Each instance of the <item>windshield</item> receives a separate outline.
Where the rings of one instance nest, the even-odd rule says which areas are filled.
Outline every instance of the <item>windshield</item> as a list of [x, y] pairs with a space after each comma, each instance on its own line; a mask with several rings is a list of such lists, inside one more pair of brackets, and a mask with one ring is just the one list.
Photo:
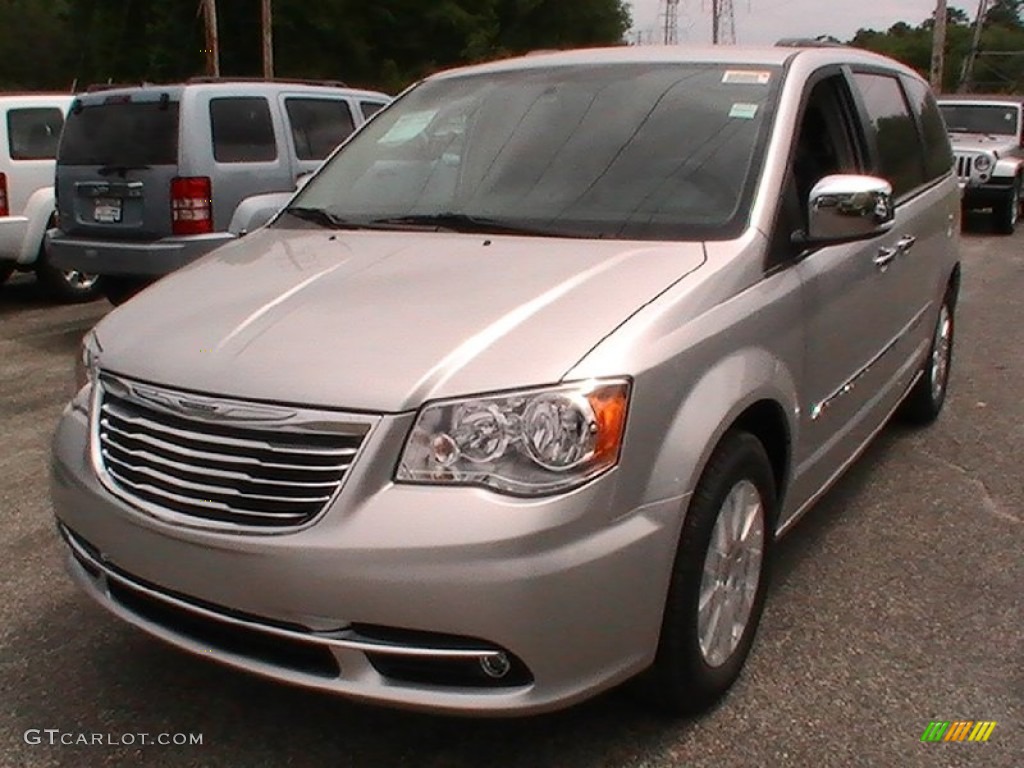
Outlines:
[[62, 165], [91, 165], [132, 167], [177, 164], [179, 104], [173, 101], [129, 102], [126, 97], [116, 97], [117, 101], [78, 106], [69, 113], [61, 138], [58, 161]]
[[949, 131], [954, 132], [1018, 136], [1018, 107], [1010, 105], [971, 105], [946, 103], [940, 105], [941, 110]]
[[[336, 155], [292, 202], [296, 214], [320, 213], [320, 224], [433, 225], [465, 231], [519, 231], [528, 234], [634, 239], [708, 239], [736, 236], [745, 223], [781, 71], [775, 67], [735, 68], [717, 65], [646, 63], [559, 67], [446, 78], [425, 82], [383, 112]], [[298, 217], [282, 217], [279, 225], [287, 226]]]

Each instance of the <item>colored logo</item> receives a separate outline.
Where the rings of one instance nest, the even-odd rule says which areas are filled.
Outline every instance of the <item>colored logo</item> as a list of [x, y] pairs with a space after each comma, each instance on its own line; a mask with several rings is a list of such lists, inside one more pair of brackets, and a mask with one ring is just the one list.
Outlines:
[[920, 738], [922, 742], [956, 741], [987, 742], [997, 723], [993, 721], [931, 721]]

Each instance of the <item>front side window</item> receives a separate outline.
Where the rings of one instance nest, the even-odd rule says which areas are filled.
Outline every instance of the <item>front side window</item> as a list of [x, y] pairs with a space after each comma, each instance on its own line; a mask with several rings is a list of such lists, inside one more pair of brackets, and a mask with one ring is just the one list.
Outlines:
[[11, 109], [7, 115], [7, 126], [9, 149], [9, 155], [12, 160], [50, 160], [55, 158], [64, 121], [61, 109], [45, 107], [43, 108], [25, 108]]
[[459, 222], [467, 230], [480, 220], [535, 234], [628, 239], [704, 239], [736, 236], [745, 226], [781, 75], [777, 67], [646, 63], [622, 65], [579, 65], [441, 78], [418, 86], [374, 120], [341, 150], [294, 201], [294, 207], [326, 211], [336, 220], [367, 223]]
[[858, 73], [853, 76], [861, 93], [870, 121], [870, 128], [874, 134], [878, 152], [879, 174], [892, 184], [895, 197], [899, 198], [925, 182], [924, 159], [920, 147], [920, 137], [902, 90], [899, 80], [894, 76]]
[[332, 99], [296, 98], [286, 98], [285, 105], [297, 158], [301, 160], [323, 160], [346, 138], [352, 133], [355, 127], [350, 107], [346, 101]]
[[980, 105], [948, 103], [941, 104], [941, 110], [949, 131], [956, 133], [976, 133], [993, 135], [1018, 136], [1019, 108], [1011, 105]]
[[267, 162], [277, 160], [277, 146], [268, 100], [261, 97], [212, 98], [209, 107], [215, 160], [222, 163]]

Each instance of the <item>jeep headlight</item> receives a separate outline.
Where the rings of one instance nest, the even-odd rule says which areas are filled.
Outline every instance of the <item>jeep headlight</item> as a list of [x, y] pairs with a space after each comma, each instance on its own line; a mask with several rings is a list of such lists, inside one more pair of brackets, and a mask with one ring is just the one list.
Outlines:
[[986, 154], [981, 154], [975, 157], [974, 166], [977, 171], [981, 173], [986, 173], [993, 167], [994, 161], [990, 155]]
[[482, 486], [513, 495], [534, 496], [560, 492], [576, 487], [617, 465], [624, 431], [630, 386], [626, 379], [592, 381], [463, 399], [439, 401], [426, 405], [420, 412], [404, 448], [395, 480], [422, 484]]

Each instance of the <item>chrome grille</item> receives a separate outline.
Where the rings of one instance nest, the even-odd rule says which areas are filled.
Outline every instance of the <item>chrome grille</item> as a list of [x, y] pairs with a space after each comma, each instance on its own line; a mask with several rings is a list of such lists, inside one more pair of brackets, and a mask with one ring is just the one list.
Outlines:
[[961, 179], [966, 180], [970, 178], [973, 168], [973, 156], [969, 155], [956, 155], [957, 171], [957, 176]]
[[[167, 512], [227, 526], [279, 527], [300, 525], [316, 517], [338, 490], [368, 431], [368, 424], [333, 425], [320, 420], [318, 429], [301, 429], [228, 421], [193, 416], [182, 408], [175, 412], [174, 403], [185, 398], [166, 397], [166, 402], [155, 406], [134, 395], [131, 386], [108, 386], [100, 392], [95, 418], [99, 465], [116, 492], [152, 511]], [[202, 398], [203, 406], [209, 408], [218, 401]], [[254, 412], [259, 406], [245, 405], [246, 412]], [[322, 429], [325, 423], [338, 429]]]

